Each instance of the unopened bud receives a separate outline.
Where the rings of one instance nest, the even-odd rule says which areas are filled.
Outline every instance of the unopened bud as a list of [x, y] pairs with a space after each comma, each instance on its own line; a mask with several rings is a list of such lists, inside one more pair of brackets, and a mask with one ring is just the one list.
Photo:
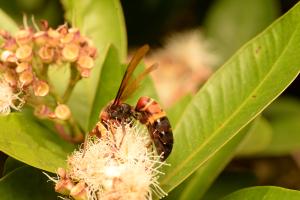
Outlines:
[[87, 52], [89, 56], [95, 59], [97, 55], [97, 48], [93, 46], [87, 46], [89, 47], [85, 47], [87, 48]]
[[23, 61], [31, 61], [32, 55], [32, 47], [29, 45], [23, 45], [25, 46], [20, 46], [16, 51], [16, 56], [18, 60]]
[[38, 31], [40, 32], [36, 32], [33, 37], [34, 38], [35, 44], [40, 45], [40, 46], [45, 44], [47, 40], [47, 33], [44, 31]]
[[64, 25], [60, 25], [56, 30], [57, 31], [62, 35], [66, 35], [68, 33], [68, 29], [67, 24], [62, 24]]
[[57, 46], [59, 44], [60, 38], [61, 36], [59, 32], [50, 28], [47, 32], [49, 38], [48, 39], [47, 43], [52, 46]]
[[70, 195], [71, 196], [76, 200], [85, 200], [89, 199], [87, 197], [86, 186], [84, 182], [80, 182], [74, 186], [71, 190]]
[[86, 78], [88, 78], [89, 77], [91, 73], [91, 69], [81, 68], [79, 67], [77, 68], [80, 73], [81, 77]]
[[1, 47], [6, 50], [14, 51], [17, 47], [16, 41], [12, 38], [7, 38], [9, 39], [5, 39], [5, 40]]
[[74, 186], [74, 185], [71, 180], [67, 179], [62, 179], [58, 181], [55, 186], [55, 191], [61, 194], [65, 195], [69, 195], [71, 191]]
[[50, 108], [45, 105], [40, 105], [36, 107], [35, 106], [34, 115], [42, 119], [45, 119], [49, 117], [47, 116], [51, 113], [53, 113], [50, 109]]
[[80, 30], [78, 28], [72, 27], [73, 28], [69, 28], [68, 31], [70, 33], [80, 34]]
[[34, 92], [35, 96], [46, 96], [49, 92], [49, 86], [46, 82], [42, 81], [37, 81], [34, 85]]
[[58, 176], [59, 175], [61, 179], [63, 179], [67, 178], [67, 173], [65, 169], [63, 168], [58, 168], [57, 171]]
[[53, 61], [54, 55], [54, 49], [52, 47], [48, 46], [42, 46], [39, 51], [38, 54], [43, 62], [45, 63], [49, 63]]
[[24, 29], [19, 31], [18, 31], [15, 36], [16, 40], [19, 45], [22, 45], [30, 43], [32, 40], [33, 33], [32, 32], [30, 29]]
[[65, 61], [73, 62], [77, 60], [79, 53], [79, 46], [75, 44], [69, 44], [65, 45], [65, 46], [62, 51], [62, 56]]
[[1, 60], [4, 62], [16, 62], [17, 60], [17, 59], [13, 52], [6, 50], [2, 52], [1, 56]]
[[74, 42], [72, 43], [78, 43], [80, 39], [80, 32], [78, 28], [71, 28], [67, 30], [69, 31], [68, 32], [62, 39], [61, 37], [61, 42], [64, 44], [70, 43]]
[[19, 63], [16, 68], [16, 72], [19, 73], [20, 73], [30, 68], [30, 64], [26, 62], [21, 62], [23, 63]]
[[90, 57], [86, 55], [81, 55], [78, 60], [77, 63], [77, 65], [81, 68], [88, 69], [92, 69], [94, 66], [94, 60]]
[[16, 78], [15, 74], [11, 73], [13, 72], [7, 71], [4, 73], [4, 78], [6, 82], [8, 82], [10, 86], [16, 86], [17, 84], [16, 80], [15, 76]]
[[55, 109], [55, 111], [54, 112], [57, 118], [62, 120], [66, 120], [70, 118], [71, 114], [71, 112], [68, 106], [64, 104], [59, 104]]
[[23, 72], [19, 75], [19, 81], [20, 81], [22, 86], [26, 86], [30, 84], [33, 80], [33, 75], [31, 71], [27, 70]]
[[74, 33], [69, 33], [67, 34], [63, 37], [61, 39], [61, 43], [65, 44], [72, 43], [73, 42], [75, 37]]

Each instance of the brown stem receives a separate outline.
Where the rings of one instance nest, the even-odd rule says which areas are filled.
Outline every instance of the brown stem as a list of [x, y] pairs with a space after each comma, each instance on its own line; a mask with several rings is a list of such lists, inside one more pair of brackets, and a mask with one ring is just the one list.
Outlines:
[[73, 137], [67, 133], [66, 133], [64, 128], [63, 125], [55, 123], [55, 128], [57, 131], [57, 132], [60, 136], [62, 138], [66, 141], [74, 144], [82, 143], [83, 141], [83, 139], [79, 138]]

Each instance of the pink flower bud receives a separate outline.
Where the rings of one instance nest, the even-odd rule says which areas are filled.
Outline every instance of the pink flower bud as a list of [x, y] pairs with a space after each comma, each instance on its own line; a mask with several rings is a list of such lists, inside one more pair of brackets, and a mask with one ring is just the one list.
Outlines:
[[22, 29], [24, 30], [20, 30], [16, 33], [15, 37], [16, 41], [19, 45], [22, 45], [30, 43], [32, 40], [33, 35], [32, 30], [28, 29]]
[[67, 179], [62, 179], [58, 181], [55, 186], [55, 191], [61, 194], [65, 195], [69, 195], [71, 191], [74, 186], [74, 185], [71, 180]]
[[86, 186], [84, 182], [80, 182], [74, 186], [71, 190], [70, 195], [71, 196], [76, 200], [88, 200], [86, 189]]
[[94, 66], [94, 60], [90, 57], [86, 55], [81, 55], [77, 61], [77, 65], [81, 68], [88, 69], [92, 69]]
[[4, 62], [16, 62], [17, 60], [17, 59], [14, 53], [10, 51], [6, 50], [2, 52], [1, 56], [1, 60]]
[[29, 45], [22, 45], [24, 46], [20, 46], [16, 51], [16, 58], [21, 61], [26, 62], [31, 61], [32, 57], [32, 47]]
[[65, 45], [62, 51], [62, 54], [63, 60], [71, 62], [73, 62], [77, 60], [79, 53], [79, 46], [75, 44], [70, 43], [72, 44], [69, 44]]
[[40, 46], [45, 44], [47, 41], [47, 37], [48, 39], [47, 33], [44, 31], [38, 31], [40, 32], [36, 32], [33, 36], [35, 44], [40, 45]]
[[57, 118], [62, 120], [66, 120], [70, 118], [71, 114], [71, 112], [68, 106], [64, 104], [59, 104], [55, 109], [55, 111], [54, 112]]
[[38, 54], [39, 56], [44, 63], [48, 63], [52, 62], [54, 58], [54, 53], [55, 55], [53, 47], [47, 46], [43, 46], [39, 49]]
[[23, 63], [19, 63], [16, 68], [16, 72], [19, 73], [23, 72], [24, 71], [29, 69], [30, 68], [30, 64], [26, 62], [21, 62]]
[[19, 80], [22, 86], [26, 86], [30, 84], [33, 80], [33, 75], [31, 71], [27, 70], [23, 72], [19, 75]]
[[4, 74], [4, 78], [7, 83], [11, 86], [13, 87], [17, 85], [16, 76], [16, 74], [15, 74], [10, 71], [6, 71]]
[[42, 81], [38, 80], [40, 81], [36, 81], [34, 84], [34, 87], [33, 88], [35, 96], [46, 96], [49, 92], [49, 86], [46, 82]]
[[59, 45], [60, 40], [61, 36], [59, 32], [56, 30], [54, 30], [50, 28], [47, 32], [48, 36], [49, 37], [47, 42], [49, 45], [54, 47]]

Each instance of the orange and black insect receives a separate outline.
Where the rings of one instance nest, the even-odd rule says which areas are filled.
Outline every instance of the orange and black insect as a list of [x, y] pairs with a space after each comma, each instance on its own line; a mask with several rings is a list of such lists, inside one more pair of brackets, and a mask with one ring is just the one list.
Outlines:
[[96, 128], [91, 132], [101, 137], [101, 128], [107, 128], [108, 121], [109, 122], [120, 124], [130, 123], [133, 119], [140, 121], [140, 123], [145, 124], [156, 148], [158, 154], [162, 156], [162, 160], [164, 160], [168, 157], [171, 152], [173, 145], [173, 136], [170, 123], [165, 112], [161, 108], [157, 102], [152, 99], [148, 97], [141, 97], [138, 102], [135, 108], [132, 106], [124, 102], [127, 98], [135, 92], [143, 78], [152, 71], [157, 68], [157, 64], [152, 65], [146, 69], [139, 75], [134, 79], [133, 77], [133, 73], [137, 66], [140, 61], [148, 51], [150, 46], [145, 45], [139, 49], [130, 62], [126, 70], [116, 96], [114, 100], [105, 107], [101, 112], [99, 118], [99, 122], [96, 126]]

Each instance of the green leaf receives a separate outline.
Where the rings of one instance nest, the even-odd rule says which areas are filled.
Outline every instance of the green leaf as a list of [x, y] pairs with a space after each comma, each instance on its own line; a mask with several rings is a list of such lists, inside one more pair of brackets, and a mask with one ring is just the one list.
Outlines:
[[252, 125], [252, 123], [246, 127], [237, 135], [225, 145], [211, 158], [200, 168], [196, 171], [191, 179], [182, 192], [179, 197], [180, 200], [191, 199], [200, 199], [205, 193], [209, 188], [214, 181], [228, 163], [233, 157], [235, 154], [236, 150], [241, 142], [252, 130], [257, 124], [257, 119]]
[[47, 171], [54, 172], [56, 171], [58, 167], [64, 167], [66, 164], [67, 155], [75, 148], [73, 146], [63, 141], [56, 133], [52, 132], [39, 124], [33, 120], [30, 116], [24, 115], [20, 113], [12, 113], [9, 115], [4, 117], [0, 117], [0, 126], [2, 129], [0, 136], [0, 150], [12, 157], [34, 167], [42, 169]]
[[201, 199], [202, 200], [206, 200], [219, 199], [235, 191], [246, 187], [250, 187], [254, 185], [257, 181], [255, 175], [250, 173], [244, 172], [223, 172], [218, 178], [205, 194]]
[[[89, 126], [90, 130], [95, 125], [98, 120], [99, 114], [102, 108], [115, 98], [122, 79], [124, 73], [127, 66], [123, 65], [119, 62], [118, 52], [114, 46], [110, 46], [108, 53], [103, 65], [99, 81], [97, 85], [97, 91], [94, 102], [92, 107], [93, 109], [91, 113]], [[157, 99], [157, 95], [152, 81], [150, 77], [146, 77], [141, 83], [141, 85], [131, 98], [126, 102], [133, 106], [135, 106], [138, 98], [145, 95]], [[139, 64], [136, 69], [134, 75], [139, 74], [145, 68], [143, 64]]]
[[254, 199], [273, 200], [281, 200], [285, 199], [292, 200], [296, 200], [300, 199], [300, 192], [298, 191], [283, 188], [271, 186], [258, 186], [260, 187], [255, 187], [247, 188], [240, 190], [237, 191], [229, 195], [222, 199], [223, 200], [245, 200], [249, 199], [250, 200]]
[[262, 117], [258, 117], [257, 122], [254, 126], [240, 145], [237, 151], [237, 156], [252, 156], [266, 149], [270, 144], [272, 137], [272, 128], [268, 121], [264, 118]]
[[18, 26], [17, 25], [14, 21], [14, 20], [9, 17], [1, 8], [0, 11], [0, 21], [1, 21], [0, 25], [0, 29], [3, 29], [12, 33], [16, 32], [18, 30]]
[[89, 120], [91, 113], [93, 110], [92, 106], [95, 100], [95, 96], [100, 74], [101, 67], [108, 51], [110, 45], [114, 45], [118, 52], [122, 61], [126, 59], [127, 46], [125, 24], [121, 6], [119, 1], [115, 0], [100, 0], [102, 1], [94, 0], [84, 1], [62, 0], [66, 11], [66, 18], [82, 31], [85, 35], [91, 38], [98, 50], [98, 57], [95, 68], [92, 70], [91, 77], [80, 81], [76, 86], [72, 95], [68, 103], [76, 119], [85, 130], [88, 131]]
[[215, 43], [216, 49], [218, 53], [222, 58], [223, 61], [227, 59], [242, 45], [254, 36], [261, 31], [279, 16], [280, 11], [279, 9], [278, 0], [246, 0], [242, 1], [236, 0], [217, 0], [212, 6], [212, 7], [208, 13], [205, 23], [205, 29], [208, 35]]
[[271, 156], [277, 156], [286, 155], [292, 152], [300, 149], [300, 116], [300, 104], [299, 100], [291, 98], [280, 98], [269, 106], [264, 113], [268, 120], [272, 128], [272, 136], [271, 140], [266, 148], [261, 151], [258, 155]]
[[108, 51], [107, 56], [103, 64], [100, 77], [97, 86], [96, 92], [95, 99], [92, 106], [93, 109], [91, 113], [89, 125], [89, 129], [90, 129], [95, 125], [98, 120], [99, 114], [102, 108], [108, 104], [115, 97], [122, 78], [122, 73], [123, 71], [121, 66], [122, 66], [119, 60], [118, 53], [115, 47], [111, 46]]
[[237, 135], [241, 129], [251, 121], [287, 87], [299, 73], [300, 65], [299, 55], [300, 53], [300, 4], [297, 5], [262, 33], [243, 47], [221, 68], [204, 85], [185, 110], [174, 131], [174, 149], [167, 161], [172, 166], [164, 168], [166, 175], [162, 177], [160, 183], [165, 191], [169, 191], [174, 188], [216, 154], [225, 145]]
[[186, 107], [190, 102], [191, 101], [193, 96], [189, 94], [182, 98], [177, 102], [170, 108], [167, 111], [167, 115], [172, 125], [173, 124], [177, 124], [177, 122], [181, 117], [181, 116], [184, 111]]
[[31, 167], [26, 166], [18, 168], [0, 179], [0, 192], [1, 200], [42, 200], [40, 199], [46, 200], [50, 200], [57, 199], [57, 195], [54, 191], [54, 184], [46, 180], [49, 179], [40, 171]]
[[4, 168], [3, 171], [3, 175], [6, 175], [11, 172], [20, 167], [26, 166], [26, 164], [24, 164], [24, 163], [12, 158], [13, 157], [8, 157], [5, 162]]

